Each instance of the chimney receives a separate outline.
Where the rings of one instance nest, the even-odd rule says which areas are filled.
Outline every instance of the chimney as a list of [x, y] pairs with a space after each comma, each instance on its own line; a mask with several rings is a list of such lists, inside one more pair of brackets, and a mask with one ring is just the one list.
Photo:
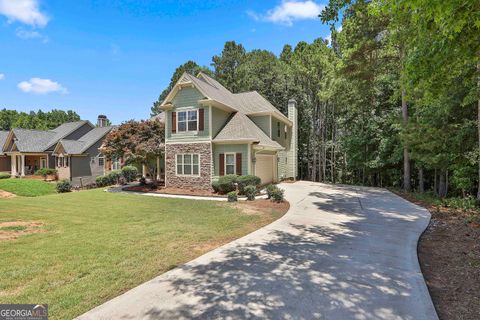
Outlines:
[[289, 172], [289, 176], [297, 180], [298, 172], [298, 117], [297, 102], [293, 99], [288, 100], [288, 116], [289, 120], [293, 123], [292, 127], [292, 131], [290, 143], [290, 147], [288, 152], [289, 154], [289, 166], [288, 170]]
[[108, 122], [107, 116], [105, 115], [99, 115], [97, 121], [97, 127], [106, 127]]

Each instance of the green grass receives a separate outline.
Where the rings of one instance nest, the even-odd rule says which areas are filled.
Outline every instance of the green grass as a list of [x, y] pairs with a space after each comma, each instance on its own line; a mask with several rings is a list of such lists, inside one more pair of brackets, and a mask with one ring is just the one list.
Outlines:
[[15, 194], [19, 196], [30, 197], [34, 197], [46, 195], [56, 193], [55, 184], [46, 182], [40, 180], [22, 179], [0, 179], [0, 190], [8, 191]]
[[0, 222], [19, 220], [43, 223], [42, 232], [21, 236], [17, 239], [0, 241], [0, 303], [48, 303], [50, 319], [70, 319], [178, 265], [186, 262], [222, 244], [244, 235], [280, 217], [283, 213], [272, 210], [263, 214], [246, 214], [227, 203], [159, 198], [133, 195], [106, 193], [99, 189], [31, 198], [20, 197], [0, 200]]
[[26, 230], [28, 228], [25, 226], [6, 226], [4, 227], [0, 227], [0, 231], [4, 231], [17, 232]]

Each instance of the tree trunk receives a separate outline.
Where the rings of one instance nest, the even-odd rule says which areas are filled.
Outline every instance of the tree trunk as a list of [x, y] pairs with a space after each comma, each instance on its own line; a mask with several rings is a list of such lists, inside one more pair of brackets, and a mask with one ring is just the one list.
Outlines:
[[434, 172], [434, 192], [437, 196], [438, 194], [438, 188], [437, 169], [435, 169]]
[[440, 175], [438, 193], [439, 197], [444, 198], [446, 197], [447, 190], [446, 183], [446, 174], [445, 170], [441, 170]]
[[[404, 157], [404, 174], [403, 178], [404, 190], [408, 192], [411, 190], [411, 186], [410, 177], [411, 175], [410, 160], [407, 146], [405, 144], [403, 153]], [[402, 89], [401, 97], [402, 99], [402, 112], [403, 122], [405, 126], [408, 122], [408, 106], [406, 100], [406, 93], [404, 89]]]
[[420, 193], [424, 193], [424, 174], [423, 169], [421, 166], [418, 171], [418, 181], [419, 179], [418, 192]]

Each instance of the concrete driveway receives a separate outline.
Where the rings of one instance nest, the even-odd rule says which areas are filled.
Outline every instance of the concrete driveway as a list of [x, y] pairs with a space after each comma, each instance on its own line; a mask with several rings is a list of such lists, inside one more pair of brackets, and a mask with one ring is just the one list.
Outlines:
[[208, 253], [185, 265], [164, 274], [82, 315], [79, 319], [176, 319], [180, 318], [225, 319], [267, 318], [274, 319], [438, 319], [419, 267], [416, 251], [418, 238], [428, 224], [430, 215], [426, 210], [412, 204], [383, 189], [343, 186], [332, 186], [308, 181], [282, 185], [291, 204], [291, 209], [283, 218], [247, 236]]

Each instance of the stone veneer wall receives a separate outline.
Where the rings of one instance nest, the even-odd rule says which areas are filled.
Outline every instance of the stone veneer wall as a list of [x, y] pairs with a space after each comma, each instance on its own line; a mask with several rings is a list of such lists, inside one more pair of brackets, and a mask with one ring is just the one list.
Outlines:
[[[166, 148], [165, 169], [166, 187], [191, 188], [206, 190], [211, 190], [212, 163], [211, 144], [209, 143], [184, 143], [182, 144], [167, 144]], [[200, 176], [176, 176], [176, 155], [184, 153], [200, 154]]]

